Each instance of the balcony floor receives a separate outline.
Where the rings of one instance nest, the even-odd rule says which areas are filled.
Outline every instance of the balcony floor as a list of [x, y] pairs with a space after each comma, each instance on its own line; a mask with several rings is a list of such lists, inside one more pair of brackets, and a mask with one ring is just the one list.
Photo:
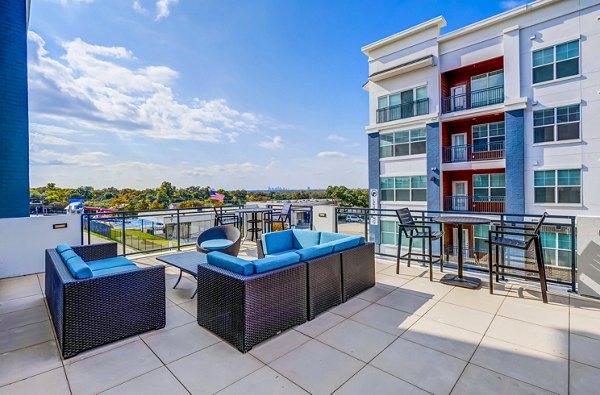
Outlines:
[[[426, 268], [402, 266], [399, 276], [390, 261], [377, 260], [377, 286], [308, 322], [267, 341], [244, 355], [198, 325], [195, 319], [197, 301], [189, 299], [195, 287], [194, 280], [186, 276], [177, 289], [171, 289], [179, 274], [174, 268], [167, 268], [167, 326], [162, 330], [150, 332], [86, 352], [64, 361], [60, 358], [43, 298], [43, 274], [0, 280], [0, 394], [50, 393], [55, 394], [129, 393], [209, 394], [328, 393], [351, 394], [374, 393], [551, 393], [591, 394], [600, 387], [600, 302], [567, 294], [553, 293], [547, 306], [541, 303], [537, 288], [516, 284], [498, 285], [496, 294], [490, 296], [487, 289], [467, 290], [429, 281]], [[253, 243], [244, 243], [241, 256], [256, 256]], [[153, 257], [135, 259], [140, 264], [151, 265], [159, 264]]]

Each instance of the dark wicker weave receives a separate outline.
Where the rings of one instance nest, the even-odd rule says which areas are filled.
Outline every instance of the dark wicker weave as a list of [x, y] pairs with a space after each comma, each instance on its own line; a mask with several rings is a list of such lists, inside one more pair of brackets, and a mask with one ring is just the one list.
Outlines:
[[228, 255], [237, 256], [239, 252], [241, 243], [241, 235], [239, 229], [230, 225], [228, 226], [218, 226], [210, 228], [200, 234], [197, 240], [196, 247], [197, 251], [204, 253], [212, 252], [201, 248], [201, 243], [208, 240], [215, 239], [227, 239], [233, 242], [232, 245], [219, 251]]
[[[126, 272], [78, 280], [73, 277], [55, 249], [47, 249], [46, 253], [45, 286], [46, 298], [61, 351], [64, 358], [72, 357], [83, 351], [151, 330], [163, 328], [165, 324], [165, 278], [163, 266], [148, 267], [136, 271]], [[74, 251], [86, 261], [109, 258], [117, 256], [117, 243], [106, 243], [102, 244], [73, 247]]]
[[342, 303], [341, 257], [340, 253], [333, 253], [311, 260], [307, 260], [307, 284], [308, 320], [311, 320], [321, 313], [333, 307]]
[[342, 276], [342, 288], [343, 302], [369, 288], [375, 285], [375, 252], [373, 243], [367, 243], [357, 247], [342, 251], [341, 254]]
[[213, 332], [243, 352], [247, 352], [255, 345], [287, 329], [306, 321], [307, 296], [306, 291], [306, 264], [300, 263], [269, 272], [247, 276], [240, 275], [211, 265], [198, 265], [198, 304], [197, 319], [199, 324]]
[[257, 238], [256, 242], [257, 248], [257, 255], [259, 259], [262, 258], [266, 257], [265, 256], [263, 248], [262, 240], [261, 238]]

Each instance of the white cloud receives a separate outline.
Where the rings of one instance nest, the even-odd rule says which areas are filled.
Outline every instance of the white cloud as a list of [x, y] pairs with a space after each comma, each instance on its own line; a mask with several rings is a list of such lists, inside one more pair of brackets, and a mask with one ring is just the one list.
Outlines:
[[170, 5], [178, 4], [178, 0], [157, 0], [156, 5], [156, 11], [157, 13], [155, 19], [157, 21], [170, 15]]
[[347, 157], [347, 154], [341, 152], [335, 151], [322, 151], [324, 152], [319, 152], [317, 155], [317, 157], [322, 158], [331, 158], [335, 157], [340, 158]]
[[279, 136], [275, 136], [271, 141], [264, 141], [258, 144], [259, 146], [264, 148], [267, 149], [280, 149], [284, 148], [283, 138]]
[[331, 141], [342, 142], [347, 141], [347, 138], [339, 135], [337, 134], [329, 134], [327, 137], [327, 139]]
[[505, 10], [507, 10], [523, 5], [527, 3], [527, 0], [505, 0], [500, 2], [500, 7]]
[[134, 0], [132, 4], [133, 10], [143, 15], [144, 15], [148, 14], [148, 10], [142, 6], [139, 0]]
[[65, 146], [69, 146], [74, 144], [74, 142], [64, 138], [50, 135], [46, 134], [42, 134], [33, 132], [30, 132], [29, 137], [30, 135], [30, 144], [41, 145]]

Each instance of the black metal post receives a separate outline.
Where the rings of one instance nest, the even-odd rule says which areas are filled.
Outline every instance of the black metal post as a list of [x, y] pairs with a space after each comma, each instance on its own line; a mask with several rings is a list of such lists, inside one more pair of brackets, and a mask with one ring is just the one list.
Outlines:
[[87, 227], [88, 245], [92, 244], [91, 243], [91, 228], [90, 230], [91, 224], [91, 216], [89, 215], [87, 215]]
[[368, 241], [369, 241], [368, 225], [369, 217], [368, 209], [367, 208], [364, 212], [364, 230], [365, 240]]
[[576, 259], [577, 261], [576, 247], [575, 224], [575, 217], [572, 217], [570, 226], [571, 238], [571, 291], [576, 294], [577, 290], [576, 277], [577, 264]]
[[[180, 251], [181, 232], [180, 223], [180, 213], [178, 208], [177, 211], [177, 250]], [[221, 208], [221, 212], [222, 214], [222, 210]]]
[[122, 244], [123, 256], [127, 255], [126, 254], [126, 242], [125, 223], [125, 212], [122, 212]]
[[334, 227], [335, 233], [338, 233], [338, 227], [339, 209], [337, 206], [335, 209], [335, 225]]

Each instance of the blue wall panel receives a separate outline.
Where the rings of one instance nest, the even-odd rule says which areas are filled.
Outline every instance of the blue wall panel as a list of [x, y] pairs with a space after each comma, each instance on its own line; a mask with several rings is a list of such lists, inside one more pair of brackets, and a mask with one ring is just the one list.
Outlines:
[[524, 110], [509, 111], [505, 113], [505, 133], [506, 145], [505, 149], [506, 161], [506, 204], [505, 211], [508, 213], [524, 213], [525, 209], [524, 163]]
[[[441, 209], [440, 196], [440, 188], [441, 184], [440, 179], [441, 174], [440, 167], [441, 163], [440, 158], [440, 134], [439, 123], [431, 123], [427, 125], [427, 187], [427, 202], [428, 210], [436, 211]], [[431, 177], [435, 177], [435, 180], [431, 181]]]
[[[369, 189], [376, 189], [379, 191], [378, 198], [378, 204], [381, 198], [379, 189], [380, 183], [380, 162], [379, 164], [380, 156], [380, 137], [379, 133], [368, 134], [368, 181]], [[369, 225], [370, 240], [378, 244], [380, 240], [380, 225]]]

